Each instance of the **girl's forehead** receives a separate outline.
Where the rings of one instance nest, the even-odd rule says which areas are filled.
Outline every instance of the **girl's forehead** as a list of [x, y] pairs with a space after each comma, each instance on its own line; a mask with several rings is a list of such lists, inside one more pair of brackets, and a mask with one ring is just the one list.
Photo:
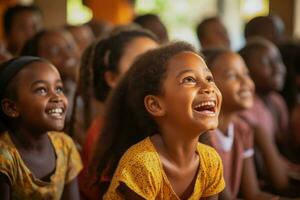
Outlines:
[[34, 62], [27, 65], [29, 66], [24, 67], [17, 75], [18, 78], [22, 78], [23, 77], [27, 79], [32, 79], [37, 77], [37, 78], [44, 74], [46, 75], [51, 73], [52, 74], [57, 74], [58, 77], [59, 75], [59, 74], [56, 68], [51, 64], [46, 62], [42, 62], [38, 61], [39, 62]]
[[183, 51], [185, 52], [181, 52], [175, 55], [169, 60], [168, 65], [168, 71], [173, 70], [171, 71], [184, 70], [188, 68], [193, 68], [195, 69], [209, 71], [209, 70], [206, 65], [206, 64], [202, 58], [197, 54], [191, 51]]

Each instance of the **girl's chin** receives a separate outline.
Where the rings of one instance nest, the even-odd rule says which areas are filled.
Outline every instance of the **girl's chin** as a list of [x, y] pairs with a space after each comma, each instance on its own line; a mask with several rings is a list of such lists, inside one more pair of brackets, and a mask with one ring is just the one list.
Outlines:
[[218, 128], [218, 119], [217, 121], [211, 122], [206, 123], [204, 127], [201, 128], [206, 129], [203, 131], [208, 131], [213, 130]]

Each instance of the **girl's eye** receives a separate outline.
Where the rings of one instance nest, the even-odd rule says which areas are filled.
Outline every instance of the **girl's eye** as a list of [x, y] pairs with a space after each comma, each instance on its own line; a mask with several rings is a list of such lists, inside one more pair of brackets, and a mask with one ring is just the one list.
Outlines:
[[64, 93], [63, 87], [57, 87], [56, 89], [56, 93], [60, 94], [63, 93]]
[[249, 71], [248, 71], [244, 73], [245, 76], [250, 77], [250, 75]]
[[209, 82], [214, 82], [214, 79], [212, 75], [208, 76], [207, 76], [206, 80]]
[[37, 93], [41, 95], [43, 95], [47, 94], [47, 90], [44, 88], [38, 88], [34, 91]]
[[185, 77], [181, 82], [183, 85], [185, 83], [192, 84], [196, 83], [196, 79], [194, 77], [188, 76], [189, 77]]
[[236, 73], [231, 72], [227, 74], [227, 78], [231, 80], [236, 79], [237, 78]]

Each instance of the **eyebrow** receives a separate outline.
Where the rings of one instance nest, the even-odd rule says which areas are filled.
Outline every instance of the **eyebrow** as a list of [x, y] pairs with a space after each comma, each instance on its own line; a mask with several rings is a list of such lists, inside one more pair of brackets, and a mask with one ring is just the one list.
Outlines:
[[[38, 84], [46, 84], [47, 82], [48, 81], [40, 80], [36, 80], [38, 81], [34, 81], [31, 85], [31, 88]], [[54, 82], [56, 83], [62, 83], [62, 81], [63, 80], [59, 79]]]
[[[182, 71], [175, 77], [178, 77], [185, 73], [192, 72], [196, 72], [196, 70], [191, 69], [187, 69]], [[203, 68], [204, 71], [211, 73], [211, 72], [206, 66], [204, 70]]]

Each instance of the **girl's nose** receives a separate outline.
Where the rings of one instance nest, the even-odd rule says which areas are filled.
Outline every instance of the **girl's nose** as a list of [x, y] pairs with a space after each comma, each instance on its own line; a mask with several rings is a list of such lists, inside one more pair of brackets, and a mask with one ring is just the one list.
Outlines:
[[200, 92], [205, 94], [209, 94], [214, 93], [214, 88], [210, 85], [206, 85], [206, 86], [200, 89]]
[[55, 91], [53, 91], [51, 95], [51, 101], [54, 102], [58, 102], [62, 101], [61, 95]]

